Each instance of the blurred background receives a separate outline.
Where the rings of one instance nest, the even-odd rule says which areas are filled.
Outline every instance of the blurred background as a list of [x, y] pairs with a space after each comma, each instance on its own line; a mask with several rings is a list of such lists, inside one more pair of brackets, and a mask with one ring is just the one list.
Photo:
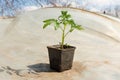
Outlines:
[[68, 7], [73, 7], [82, 9], [92, 11], [94, 12], [107, 14], [113, 16], [120, 18], [120, 0], [0, 0], [0, 16], [3, 17], [12, 17], [16, 16], [16, 15], [24, 12], [27, 11], [35, 10], [43, 7], [55, 7], [59, 6]]

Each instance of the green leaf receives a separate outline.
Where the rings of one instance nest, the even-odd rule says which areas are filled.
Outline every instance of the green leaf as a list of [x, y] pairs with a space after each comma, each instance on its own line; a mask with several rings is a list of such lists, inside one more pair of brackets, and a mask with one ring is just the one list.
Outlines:
[[59, 24], [56, 20], [55, 25], [54, 27], [56, 31], [60, 26], [60, 22]]
[[75, 29], [79, 30], [83, 30], [83, 29], [81, 25], [77, 25], [76, 24]]
[[72, 28], [68, 31], [71, 32], [75, 29], [73, 28]]
[[67, 11], [61, 11], [62, 15], [66, 15], [67, 13]]
[[44, 22], [43, 29], [47, 27], [48, 25], [52, 25], [51, 24], [56, 22], [56, 20], [54, 19], [48, 19], [44, 21], [42, 22]]
[[74, 19], [70, 19], [69, 21], [68, 19], [68, 23], [72, 26], [76, 25], [75, 24], [73, 20]]
[[48, 19], [43, 21], [44, 23], [49, 22], [53, 22], [57, 20], [55, 19]]
[[49, 23], [47, 23], [43, 25], [43, 29], [44, 29], [49, 25], [51, 24]]
[[69, 14], [67, 15], [66, 16], [67, 19], [71, 18], [71, 15]]

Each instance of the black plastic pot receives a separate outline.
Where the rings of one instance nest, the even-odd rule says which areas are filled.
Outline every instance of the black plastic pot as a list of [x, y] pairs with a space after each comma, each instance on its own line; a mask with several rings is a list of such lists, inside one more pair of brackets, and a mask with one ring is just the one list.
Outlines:
[[76, 47], [70, 46], [69, 47], [63, 46], [67, 48], [63, 49], [60, 49], [60, 46], [58, 45], [54, 45], [52, 46], [48, 46], [47, 49], [48, 47], [49, 58], [50, 64], [50, 68], [59, 72], [60, 72], [71, 69], [73, 61], [74, 54], [75, 48]]

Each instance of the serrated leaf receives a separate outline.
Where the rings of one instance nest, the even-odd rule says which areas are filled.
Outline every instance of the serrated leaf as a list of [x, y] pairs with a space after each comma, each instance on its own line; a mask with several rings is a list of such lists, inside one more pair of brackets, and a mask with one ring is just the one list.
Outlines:
[[58, 23], [57, 20], [54, 27], [56, 31], [60, 26], [60, 23]]
[[43, 29], [47, 27], [49, 25], [56, 22], [56, 20], [54, 19], [49, 19], [44, 21], [42, 22], [44, 22]]
[[67, 15], [66, 16], [67, 19], [71, 18], [71, 15], [69, 14]]
[[73, 19], [69, 20], [68, 19], [69, 24], [74, 27], [75, 23], [74, 23]]
[[67, 13], [67, 11], [61, 11], [62, 15], [66, 15]]
[[44, 22], [44, 23], [48, 22], [52, 22], [56, 20], [57, 19], [48, 19], [42, 22]]
[[80, 26], [82, 25], [77, 25], [76, 24], [75, 29], [79, 30], [83, 30], [84, 29]]
[[43, 25], [43, 29], [44, 29], [49, 25], [51, 24], [49, 23], [47, 23]]
[[68, 31], [71, 32], [75, 29], [73, 28], [72, 28]]

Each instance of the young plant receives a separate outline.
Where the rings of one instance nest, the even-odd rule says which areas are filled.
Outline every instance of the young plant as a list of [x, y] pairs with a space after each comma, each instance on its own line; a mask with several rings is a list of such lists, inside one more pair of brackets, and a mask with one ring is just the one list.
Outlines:
[[[44, 29], [48, 26], [52, 24], [53, 24], [55, 30], [61, 29], [62, 33], [61, 40], [60, 44], [61, 42], [60, 47], [62, 49], [63, 49], [65, 44], [65, 39], [68, 34], [72, 32], [76, 29], [79, 30], [83, 30], [82, 26], [75, 23], [70, 14], [66, 11], [61, 11], [61, 15], [57, 17], [59, 18], [55, 19], [49, 19], [42, 21], [44, 22], [43, 29]], [[69, 28], [66, 27], [70, 27], [69, 30], [65, 30]]]

